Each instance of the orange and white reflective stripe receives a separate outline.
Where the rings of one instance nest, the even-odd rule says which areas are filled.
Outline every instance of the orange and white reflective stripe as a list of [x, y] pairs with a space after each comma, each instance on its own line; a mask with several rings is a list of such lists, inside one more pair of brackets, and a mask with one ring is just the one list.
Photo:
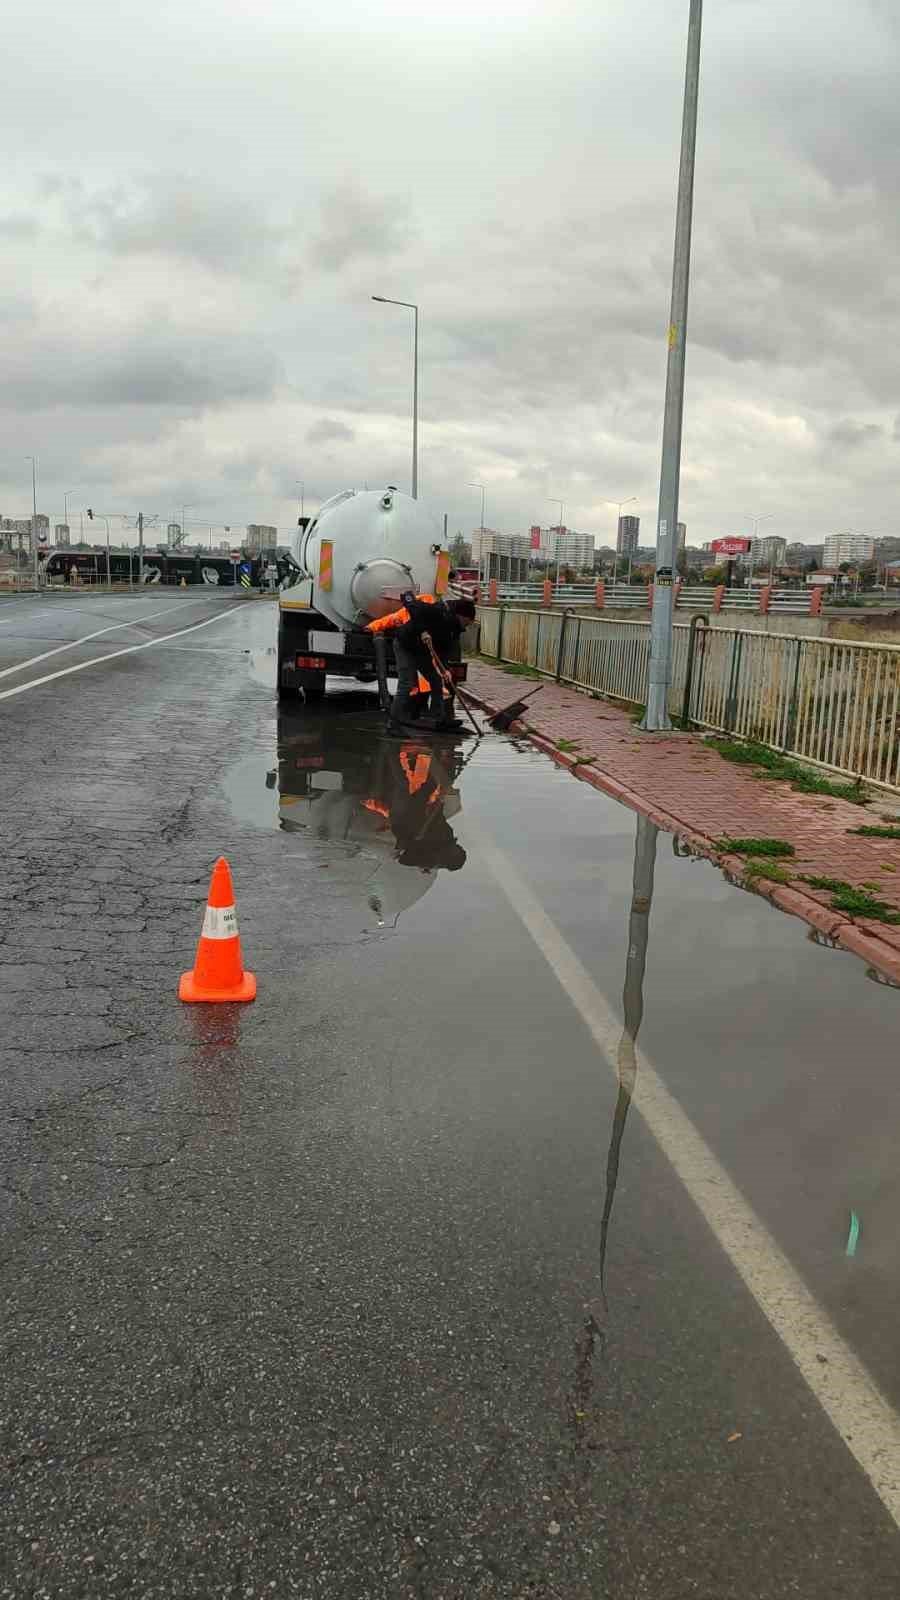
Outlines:
[[320, 545], [319, 568], [319, 574], [318, 581], [320, 589], [327, 592], [331, 590], [333, 582], [333, 542], [329, 540], [322, 540]]
[[436, 596], [441, 596], [446, 590], [449, 582], [450, 562], [449, 552], [443, 550], [438, 553], [434, 590]]
[[238, 933], [238, 928], [235, 904], [224, 908], [207, 905], [200, 937], [215, 940], [222, 940], [237, 937]]

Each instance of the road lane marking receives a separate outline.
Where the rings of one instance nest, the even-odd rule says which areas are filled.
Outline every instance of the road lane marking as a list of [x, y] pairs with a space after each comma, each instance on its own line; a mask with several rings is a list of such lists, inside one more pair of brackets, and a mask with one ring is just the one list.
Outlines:
[[0, 670], [0, 679], [24, 670], [37, 663], [62, 652], [76, 648], [80, 645], [111, 632], [135, 626], [138, 622], [151, 619], [169, 613], [175, 603], [154, 612], [135, 617], [126, 622], [122, 622], [93, 632], [40, 653], [25, 660], [16, 665]]
[[0, 691], [0, 700], [11, 698], [53, 681], [127, 655], [155, 647], [214, 623], [245, 609], [245, 605], [240, 603], [212, 617], [151, 640], [110, 652], [102, 656], [55, 671], [16, 687]]
[[[654, 1138], [775, 1333], [893, 1519], [900, 1526], [900, 1417], [832, 1322], [643, 1053], [639, 1051], [635, 1103]], [[580, 1016], [612, 1071], [617, 1073], [617, 1055], [623, 1025], [557, 927], [507, 856], [470, 820], [469, 825], [500, 888]]]

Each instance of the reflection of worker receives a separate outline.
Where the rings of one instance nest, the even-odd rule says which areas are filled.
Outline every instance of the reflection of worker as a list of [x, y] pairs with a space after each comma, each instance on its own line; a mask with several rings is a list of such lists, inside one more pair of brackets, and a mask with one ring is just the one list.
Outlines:
[[460, 870], [466, 859], [466, 852], [458, 842], [444, 814], [442, 802], [449, 784], [434, 755], [419, 744], [407, 742], [397, 752], [403, 781], [394, 784], [389, 809], [389, 823], [397, 844], [397, 858], [400, 864], [430, 870], [441, 868], [452, 871]]
[[410, 595], [402, 597], [410, 618], [396, 633], [394, 648], [398, 672], [397, 693], [391, 710], [391, 725], [398, 732], [402, 723], [409, 720], [411, 692], [420, 675], [428, 680], [431, 691], [430, 709], [436, 729], [446, 729], [455, 727], [454, 719], [444, 709], [443, 693], [445, 680], [440, 663], [446, 662], [468, 624], [476, 615], [474, 604], [468, 599], [427, 602]]

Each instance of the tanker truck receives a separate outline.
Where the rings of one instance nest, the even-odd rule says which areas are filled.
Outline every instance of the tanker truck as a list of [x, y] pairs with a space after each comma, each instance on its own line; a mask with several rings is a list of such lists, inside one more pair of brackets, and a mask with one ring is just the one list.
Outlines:
[[[312, 519], [301, 519], [291, 550], [291, 562], [280, 586], [277, 664], [278, 697], [286, 701], [301, 694], [308, 703], [324, 696], [328, 675], [376, 681], [375, 636], [365, 631], [367, 623], [397, 611], [404, 592], [442, 594], [447, 587], [450, 565], [448, 552], [442, 548], [439, 527], [421, 503], [391, 487], [378, 491], [345, 490], [326, 501]], [[459, 661], [448, 664], [456, 681], [465, 679], [466, 667]], [[386, 669], [394, 670], [390, 646]]]

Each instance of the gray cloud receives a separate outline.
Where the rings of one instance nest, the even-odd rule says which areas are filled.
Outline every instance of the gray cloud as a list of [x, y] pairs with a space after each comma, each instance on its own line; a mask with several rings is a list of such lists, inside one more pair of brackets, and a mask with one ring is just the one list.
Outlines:
[[337, 419], [324, 418], [308, 428], [306, 437], [309, 444], [326, 444], [338, 441], [352, 442], [355, 437], [355, 433], [353, 429]]
[[316, 266], [334, 272], [360, 259], [386, 259], [403, 253], [412, 241], [414, 230], [411, 206], [402, 200], [375, 197], [366, 193], [356, 180], [344, 180], [322, 196], [320, 226], [311, 243], [310, 256]]
[[846, 450], [855, 450], [862, 446], [875, 443], [885, 437], [885, 429], [881, 424], [857, 422], [853, 419], [843, 419], [829, 427], [826, 437], [828, 446]]
[[280, 365], [274, 353], [247, 338], [185, 332], [167, 324], [162, 314], [154, 321], [134, 327], [113, 338], [96, 333], [89, 341], [48, 329], [34, 328], [31, 339], [21, 338], [5, 364], [7, 398], [20, 410], [39, 405], [51, 409], [76, 402], [84, 406], [102, 406], [112, 403], [131, 406], [189, 408], [221, 406], [233, 401], [270, 397], [280, 379]]
[[270, 269], [272, 260], [290, 240], [293, 230], [284, 220], [273, 222], [255, 197], [211, 181], [208, 176], [155, 171], [105, 187], [90, 188], [78, 177], [56, 174], [45, 175], [42, 185], [44, 193], [59, 204], [61, 215], [72, 238], [104, 255], [151, 255], [194, 260], [214, 272]]
[[[546, 496], [563, 495], [569, 519], [608, 539], [616, 513], [605, 501], [634, 493], [651, 522], [657, 486], [686, 9], [664, 0], [540, 1], [490, 14], [470, 0], [433, 0], [427, 26], [411, 28], [396, 0], [359, 0], [352, 21], [273, 0], [242, 6], [203, 0], [202, 38], [190, 7], [118, 13], [107, 0], [83, 0], [72, 15], [47, 0], [17, 8], [0, 117], [9, 177], [0, 271], [7, 432], [42, 441], [42, 473], [58, 472], [60, 491], [86, 475], [122, 504], [144, 487], [165, 498], [227, 495], [233, 520], [291, 521], [297, 439], [303, 440], [308, 501], [357, 479], [409, 481], [410, 346], [408, 316], [371, 305], [372, 292], [421, 302], [421, 490], [463, 528], [477, 520], [471, 478], [488, 484], [488, 521], [512, 529], [553, 515]], [[852, 8], [782, 9], [774, 32], [770, 0], [722, 0], [708, 11], [704, 47], [681, 511], [694, 538], [734, 529], [745, 507], [778, 511], [777, 531], [801, 537], [852, 519], [882, 527], [893, 518], [900, 311], [899, 101], [900, 15], [891, 0], [858, 0]], [[21, 486], [0, 470], [0, 504], [10, 507]]]

